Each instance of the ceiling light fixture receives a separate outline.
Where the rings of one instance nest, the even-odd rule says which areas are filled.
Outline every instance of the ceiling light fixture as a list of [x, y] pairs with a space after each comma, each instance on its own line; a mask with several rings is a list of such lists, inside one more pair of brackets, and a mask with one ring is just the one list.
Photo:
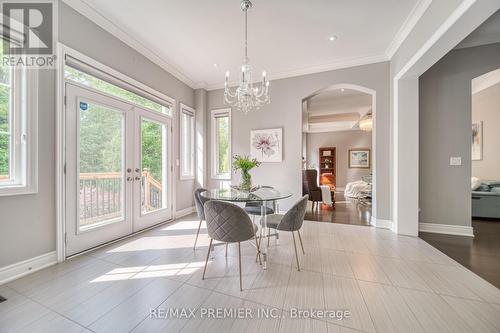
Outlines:
[[330, 36], [329, 39], [331, 41], [335, 41], [337, 38], [337, 36]]
[[224, 103], [243, 111], [245, 114], [254, 108], [259, 109], [262, 105], [270, 103], [269, 88], [269, 82], [266, 78], [266, 72], [262, 72], [262, 83], [260, 87], [254, 87], [252, 80], [252, 68], [249, 62], [247, 47], [248, 42], [247, 15], [248, 9], [252, 8], [252, 4], [250, 0], [242, 0], [241, 4], [241, 8], [244, 13], [245, 17], [245, 55], [241, 69], [241, 76], [239, 81], [239, 85], [233, 92], [229, 86], [229, 71], [226, 71], [224, 97]]
[[215, 63], [214, 62], [213, 67], [218, 67], [218, 65], [219, 64]]
[[372, 131], [373, 127], [373, 119], [372, 112], [370, 111], [362, 117], [357, 124], [360, 130], [365, 131]]

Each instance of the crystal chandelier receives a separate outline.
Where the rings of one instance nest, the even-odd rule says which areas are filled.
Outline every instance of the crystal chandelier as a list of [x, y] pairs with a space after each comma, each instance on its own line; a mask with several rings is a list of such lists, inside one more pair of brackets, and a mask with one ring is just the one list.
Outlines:
[[245, 15], [245, 55], [242, 67], [241, 68], [241, 76], [239, 81], [239, 85], [233, 92], [229, 86], [229, 70], [226, 74], [225, 80], [224, 103], [232, 106], [247, 113], [254, 108], [259, 109], [262, 105], [270, 103], [269, 90], [269, 82], [266, 78], [266, 72], [262, 72], [262, 84], [258, 87], [253, 87], [252, 76], [252, 70], [247, 53], [247, 11], [253, 6], [250, 0], [242, 0], [241, 4], [241, 8]]

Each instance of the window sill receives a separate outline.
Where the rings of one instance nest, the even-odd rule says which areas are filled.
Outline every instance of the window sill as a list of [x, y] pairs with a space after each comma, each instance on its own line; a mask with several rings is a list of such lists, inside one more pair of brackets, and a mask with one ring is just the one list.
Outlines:
[[33, 187], [34, 186], [18, 185], [0, 185], [0, 197], [7, 196], [26, 195], [33, 194], [37, 194], [38, 192], [37, 188]]
[[211, 178], [211, 179], [216, 180], [222, 180], [220, 181], [224, 180], [225, 181], [232, 180], [232, 177], [230, 176], [216, 176], [212, 175]]

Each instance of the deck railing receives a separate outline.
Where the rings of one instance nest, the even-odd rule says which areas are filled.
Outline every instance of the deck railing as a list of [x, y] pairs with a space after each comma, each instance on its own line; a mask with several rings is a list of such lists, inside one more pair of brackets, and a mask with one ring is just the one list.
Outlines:
[[160, 208], [163, 206], [162, 191], [162, 186], [161, 182], [154, 178], [151, 174], [147, 168], [142, 172], [141, 187], [142, 185], [141, 198], [142, 207], [143, 211], [152, 211]]
[[[80, 173], [80, 193], [79, 198], [80, 226], [84, 226], [89, 225], [106, 220], [122, 216], [123, 198], [123, 186], [124, 182], [122, 173], [118, 172], [111, 172], [107, 173]], [[143, 170], [141, 180], [141, 205], [143, 211], [152, 211], [162, 207], [162, 184], [152, 176], [148, 170]]]
[[123, 178], [121, 173], [116, 172], [110, 173], [80, 173], [80, 210], [80, 226], [92, 224], [100, 221], [122, 216], [122, 190]]

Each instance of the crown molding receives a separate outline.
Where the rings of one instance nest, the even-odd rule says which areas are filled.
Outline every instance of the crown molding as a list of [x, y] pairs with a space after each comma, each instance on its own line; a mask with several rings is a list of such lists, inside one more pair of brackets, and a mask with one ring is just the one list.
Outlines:
[[[384, 54], [378, 55], [349, 59], [345, 59], [328, 63], [306, 67], [299, 69], [279, 72], [268, 75], [268, 81], [294, 77], [324, 72], [358, 66], [383, 62], [388, 61], [388, 57]], [[204, 88], [209, 91], [224, 88], [224, 82], [207, 84]], [[228, 85], [233, 86], [238, 85], [238, 81], [233, 81]]]
[[425, 12], [433, 0], [420, 0], [413, 8], [401, 27], [398, 31], [386, 50], [385, 53], [388, 59], [391, 59], [408, 36]]
[[111, 34], [136, 51], [140, 53], [157, 65], [187, 85], [194, 89], [197, 89], [197, 84], [180, 70], [166, 61], [149, 48], [133, 37], [122, 28], [98, 12], [84, 0], [61, 0], [66, 4]]
[[500, 69], [499, 69], [492, 71], [485, 74], [472, 80], [472, 94], [475, 94], [480, 92], [483, 90], [487, 89], [496, 84], [500, 83]]

